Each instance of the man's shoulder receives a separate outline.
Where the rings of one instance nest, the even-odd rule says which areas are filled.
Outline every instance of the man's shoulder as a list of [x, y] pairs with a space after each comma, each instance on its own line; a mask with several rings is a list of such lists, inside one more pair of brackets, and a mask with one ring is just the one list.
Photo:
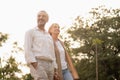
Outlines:
[[26, 33], [31, 33], [36, 30], [34, 29], [36, 28], [32, 28], [28, 30], [27, 29]]
[[26, 33], [24, 34], [29, 36], [30, 34], [30, 36], [33, 35], [33, 34], [35, 30], [35, 28], [30, 28], [32, 29], [29, 29], [25, 32]]

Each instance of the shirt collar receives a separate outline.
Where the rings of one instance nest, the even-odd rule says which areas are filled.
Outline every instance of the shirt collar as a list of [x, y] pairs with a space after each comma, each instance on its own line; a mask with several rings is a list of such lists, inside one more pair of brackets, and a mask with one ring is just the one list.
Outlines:
[[36, 26], [35, 29], [35, 30], [39, 30], [41, 32], [49, 33], [45, 30], [46, 31], [41, 30]]

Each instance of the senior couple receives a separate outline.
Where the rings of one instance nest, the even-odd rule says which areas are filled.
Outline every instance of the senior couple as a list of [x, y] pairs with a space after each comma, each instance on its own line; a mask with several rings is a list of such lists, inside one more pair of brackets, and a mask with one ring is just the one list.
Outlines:
[[49, 28], [48, 33], [45, 29], [45, 26], [49, 19], [49, 16], [47, 12], [43, 10], [39, 12], [38, 11], [37, 18], [37, 26], [32, 29], [29, 30], [25, 32], [24, 51], [25, 49], [25, 59], [30, 69], [30, 72], [34, 80], [56, 80], [54, 79], [63, 80], [71, 80], [78, 79], [79, 77], [75, 69], [75, 68], [72, 63], [71, 59], [69, 55], [65, 49], [64, 42], [61, 41], [58, 37], [60, 32], [60, 28], [59, 24], [55, 23], [51, 24], [51, 26]]

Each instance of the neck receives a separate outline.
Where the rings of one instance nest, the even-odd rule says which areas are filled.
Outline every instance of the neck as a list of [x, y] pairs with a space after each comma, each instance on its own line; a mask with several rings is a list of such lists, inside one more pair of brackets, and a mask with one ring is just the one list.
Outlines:
[[53, 40], [56, 41], [58, 40], [58, 35], [52, 35]]
[[40, 30], [45, 31], [44, 26], [38, 26], [38, 27]]

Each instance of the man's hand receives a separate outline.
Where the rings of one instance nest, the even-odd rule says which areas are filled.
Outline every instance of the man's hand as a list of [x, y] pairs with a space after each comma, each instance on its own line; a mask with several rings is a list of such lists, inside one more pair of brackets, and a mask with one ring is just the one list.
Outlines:
[[60, 77], [57, 71], [55, 71], [54, 74], [54, 80], [60, 80]]
[[38, 64], [38, 62], [33, 62], [31, 63], [34, 68], [36, 69]]

